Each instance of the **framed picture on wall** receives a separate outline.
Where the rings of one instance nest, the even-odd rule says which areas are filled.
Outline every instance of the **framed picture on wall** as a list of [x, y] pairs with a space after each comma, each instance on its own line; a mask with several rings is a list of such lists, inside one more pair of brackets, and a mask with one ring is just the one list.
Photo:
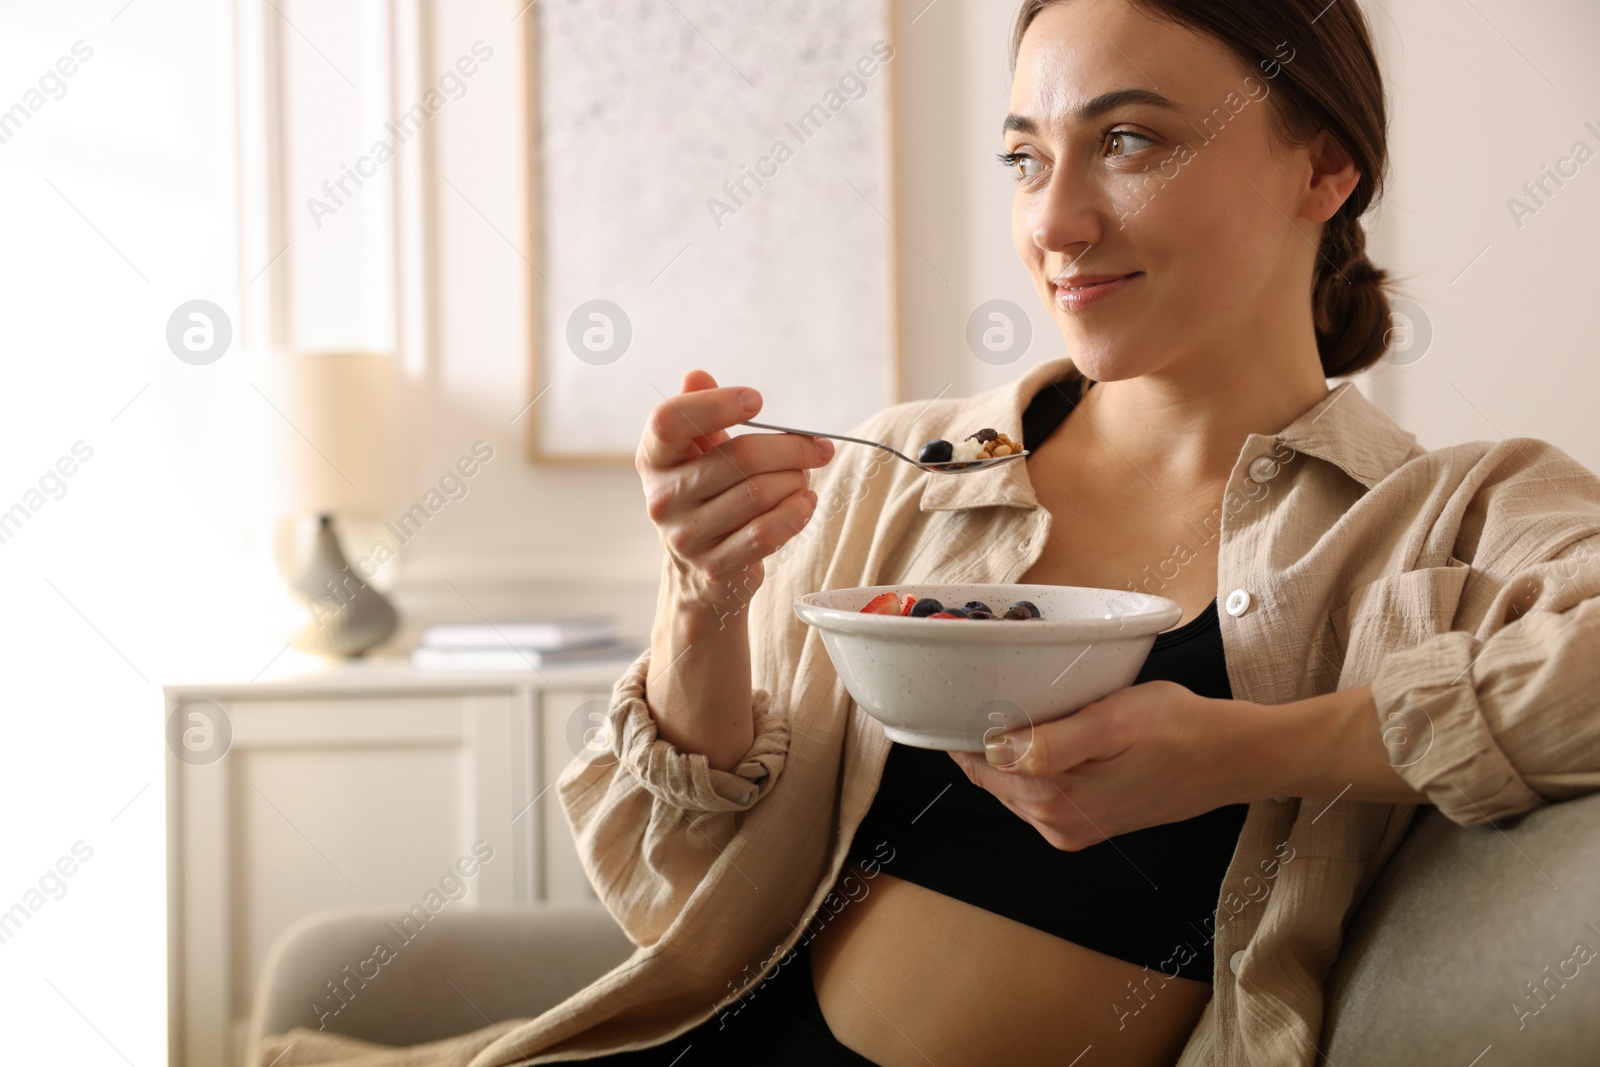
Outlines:
[[721, 383], [753, 386], [764, 395], [763, 421], [841, 432], [901, 398], [903, 372], [897, 316], [898, 236], [894, 192], [894, 0], [543, 0], [524, 15], [531, 276], [531, 370], [526, 419], [528, 458], [537, 463], [630, 461], [650, 409], [679, 390], [686, 371], [702, 367]]

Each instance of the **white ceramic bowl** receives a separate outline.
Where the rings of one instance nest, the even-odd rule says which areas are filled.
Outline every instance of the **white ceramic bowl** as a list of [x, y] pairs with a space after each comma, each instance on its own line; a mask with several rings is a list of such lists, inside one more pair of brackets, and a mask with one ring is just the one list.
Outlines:
[[[1009, 730], [1059, 719], [1133, 682], [1158, 634], [1180, 619], [1183, 609], [1167, 598], [1131, 591], [1062, 586], [981, 584], [904, 584], [843, 589], [809, 594], [794, 601], [796, 616], [819, 630], [826, 649], [847, 690], [863, 710], [881, 722], [889, 738], [915, 747], [982, 752], [984, 734], [993, 729]], [[950, 606], [978, 599], [1000, 612], [1019, 599], [1033, 602], [1043, 617], [1032, 620], [933, 619], [867, 614], [860, 611], [875, 595], [891, 591], [900, 595], [931, 596]]]

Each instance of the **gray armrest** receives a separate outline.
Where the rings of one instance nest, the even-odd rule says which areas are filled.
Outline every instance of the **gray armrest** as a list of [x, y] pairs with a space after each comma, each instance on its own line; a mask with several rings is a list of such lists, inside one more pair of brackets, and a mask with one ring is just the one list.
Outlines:
[[[395, 1045], [417, 1044], [472, 1031], [506, 1018], [533, 1018], [624, 961], [635, 947], [599, 904], [561, 904], [440, 913], [404, 941], [393, 925], [405, 906], [352, 908], [314, 913], [285, 930], [267, 953], [256, 994], [250, 1036], [252, 1051], [263, 1037], [301, 1026], [340, 1034]], [[380, 943], [391, 946], [386, 962], [373, 951]], [[344, 999], [337, 998], [328, 983], [337, 986]]]
[[1321, 1052], [1334, 1064], [1469, 1065], [1493, 1045], [1480, 1064], [1538, 1064], [1542, 1067], [1592, 1067], [1600, 1047], [1600, 958], [1570, 963], [1580, 942], [1592, 952], [1600, 951], [1600, 793], [1536, 810], [1506, 829], [1456, 827], [1431, 807], [1424, 809], [1348, 927], [1340, 959], [1330, 977]]

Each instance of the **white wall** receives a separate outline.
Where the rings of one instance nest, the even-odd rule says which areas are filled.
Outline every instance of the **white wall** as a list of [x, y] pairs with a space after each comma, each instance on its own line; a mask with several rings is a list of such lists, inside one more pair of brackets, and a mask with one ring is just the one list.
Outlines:
[[[1435, 330], [1432, 346], [1419, 361], [1374, 373], [1375, 384], [1392, 393], [1394, 411], [1430, 448], [1462, 440], [1533, 436], [1553, 441], [1593, 469], [1600, 469], [1600, 428], [1592, 413], [1600, 382], [1600, 345], [1594, 312], [1600, 277], [1600, 72], [1591, 53], [1600, 36], [1600, 7], [1586, 0], [1550, 0], [1537, 4], [1484, 0], [1461, 6], [1424, 0], [1396, 0], [1368, 6], [1390, 52], [1393, 174], [1384, 215], [1389, 231], [1387, 266], [1404, 279]], [[1596, 156], [1564, 185], [1518, 227], [1506, 202], [1553, 165], [1581, 139]]]

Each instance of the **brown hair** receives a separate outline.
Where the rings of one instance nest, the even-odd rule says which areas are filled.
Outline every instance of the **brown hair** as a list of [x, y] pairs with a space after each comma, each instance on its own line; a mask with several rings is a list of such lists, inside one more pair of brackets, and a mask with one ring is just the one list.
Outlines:
[[[1358, 221], [1379, 194], [1387, 164], [1386, 118], [1382, 81], [1365, 17], [1351, 0], [1129, 0], [1143, 13], [1200, 31], [1222, 43], [1253, 72], [1286, 44], [1293, 61], [1278, 64], [1271, 112], [1277, 132], [1287, 144], [1306, 145], [1327, 130], [1360, 169], [1358, 184], [1336, 214], [1325, 224], [1312, 284], [1312, 309], [1319, 354], [1326, 377], [1348, 376], [1371, 366], [1384, 355], [1391, 318], [1384, 273], [1366, 257], [1364, 232]], [[1042, 10], [1064, 0], [1023, 0], [1015, 25], [1010, 55], [1013, 72], [1025, 32]]]

